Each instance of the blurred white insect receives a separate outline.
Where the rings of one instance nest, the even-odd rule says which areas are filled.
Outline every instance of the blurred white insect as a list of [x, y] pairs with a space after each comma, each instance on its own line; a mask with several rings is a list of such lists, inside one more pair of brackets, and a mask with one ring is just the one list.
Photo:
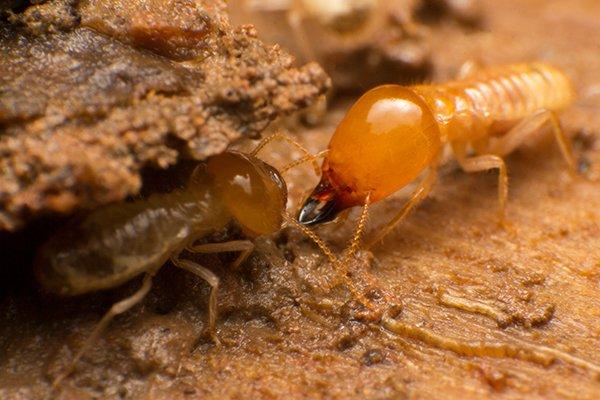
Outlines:
[[412, 16], [423, 0], [230, 0], [229, 5], [234, 23], [250, 23], [255, 24], [264, 40], [280, 44], [299, 58], [301, 62], [317, 61], [328, 71], [337, 89], [354, 89], [365, 88], [390, 79], [397, 81], [399, 76], [414, 80], [415, 75], [425, 73], [429, 64], [428, 29], [412, 22]]

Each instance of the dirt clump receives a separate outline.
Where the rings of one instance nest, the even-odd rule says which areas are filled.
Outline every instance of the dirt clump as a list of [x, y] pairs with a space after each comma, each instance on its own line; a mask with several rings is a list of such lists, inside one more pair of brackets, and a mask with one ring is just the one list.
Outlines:
[[[243, 136], [257, 136], [273, 119], [311, 105], [328, 89], [329, 79], [316, 64], [295, 68], [291, 57], [276, 46], [266, 46], [256, 38], [256, 31], [248, 26], [234, 29], [229, 24], [221, 1], [170, 0], [165, 2], [57, 1], [21, 7], [19, 12], [11, 11], [0, 25], [0, 44], [3, 56], [0, 60], [0, 152], [3, 173], [0, 179], [0, 230], [14, 230], [39, 216], [54, 213], [68, 214], [83, 208], [90, 208], [138, 193], [142, 184], [140, 173], [146, 167], [163, 169], [185, 158], [200, 160], [224, 150], [228, 144]], [[181, 11], [176, 19], [162, 12], [178, 5]]]

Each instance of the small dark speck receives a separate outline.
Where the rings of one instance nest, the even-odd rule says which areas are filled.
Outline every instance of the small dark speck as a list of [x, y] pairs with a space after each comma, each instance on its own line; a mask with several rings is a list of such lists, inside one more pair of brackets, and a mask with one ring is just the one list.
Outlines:
[[592, 131], [585, 129], [583, 129], [576, 133], [573, 139], [573, 145], [576, 150], [580, 151], [584, 151], [589, 150], [594, 148], [598, 140], [596, 135]]
[[288, 249], [284, 249], [283, 254], [283, 255], [287, 262], [293, 263], [296, 258], [296, 256], [292, 250]]
[[382, 291], [378, 288], [372, 288], [366, 293], [366, 297], [370, 300], [379, 300], [383, 298], [384, 296]]
[[278, 235], [276, 236], [274, 240], [277, 246], [281, 248], [282, 247], [289, 243], [289, 237], [287, 233], [288, 232], [283, 231]]
[[357, 344], [357, 340], [355, 336], [347, 335], [343, 337], [337, 342], [337, 348], [341, 351], [349, 350]]
[[364, 365], [369, 366], [376, 364], [378, 364], [384, 361], [384, 355], [380, 349], [369, 349], [364, 353], [362, 357], [362, 361]]
[[589, 172], [589, 171], [591, 167], [591, 163], [587, 158], [583, 157], [581, 157], [578, 162], [578, 168], [577, 166], [578, 172], [583, 174]]

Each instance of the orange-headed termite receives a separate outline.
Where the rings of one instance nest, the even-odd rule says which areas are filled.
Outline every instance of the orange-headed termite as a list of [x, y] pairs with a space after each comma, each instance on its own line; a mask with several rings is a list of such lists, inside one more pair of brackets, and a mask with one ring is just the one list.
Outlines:
[[342, 210], [361, 205], [365, 207], [389, 196], [415, 179], [427, 170], [425, 176], [401, 210], [375, 237], [369, 244], [376, 243], [391, 231], [430, 191], [435, 180], [442, 147], [448, 142], [463, 171], [470, 172], [499, 169], [499, 183], [500, 221], [504, 221], [508, 187], [507, 169], [502, 157], [514, 150], [545, 124], [550, 123], [563, 156], [571, 173], [576, 174], [576, 167], [570, 144], [561, 127], [557, 113], [573, 103], [575, 96], [570, 80], [562, 71], [550, 65], [540, 62], [477, 70], [464, 68], [462, 79], [441, 84], [408, 86], [386, 85], [374, 88], [362, 96], [352, 107], [340, 123], [331, 139], [328, 152], [323, 163], [321, 180], [301, 209], [297, 220], [306, 225], [317, 224], [333, 220]]
[[[233, 266], [239, 266], [255, 247], [250, 240], [239, 240], [222, 243], [194, 244], [197, 240], [223, 228], [232, 220], [236, 221], [248, 236], [253, 237], [277, 232], [282, 225], [286, 213], [287, 187], [279, 171], [255, 156], [267, 143], [276, 138], [284, 139], [305, 152], [305, 156], [283, 168], [282, 172], [305, 161], [314, 161], [315, 156], [311, 155], [296, 142], [286, 136], [274, 135], [267, 138], [251, 154], [229, 151], [210, 158], [195, 169], [187, 185], [183, 188], [169, 193], [153, 195], [146, 199], [105, 206], [93, 211], [81, 221], [68, 225], [53, 236], [43, 245], [38, 256], [35, 269], [37, 279], [47, 291], [65, 296], [77, 295], [116, 287], [138, 275], [145, 274], [141, 287], [131, 296], [114, 304], [101, 320], [73, 359], [68, 369], [53, 381], [55, 386], [72, 371], [75, 364], [112, 319], [140, 302], [150, 290], [153, 277], [161, 266], [170, 259], [174, 265], [190, 272], [205, 280], [211, 287], [208, 312], [208, 331], [215, 342], [219, 343], [215, 331], [219, 279], [213, 272], [197, 263], [180, 257], [182, 250], [198, 253], [241, 252]], [[332, 253], [312, 232], [300, 226], [316, 242], [331, 260], [335, 259]]]

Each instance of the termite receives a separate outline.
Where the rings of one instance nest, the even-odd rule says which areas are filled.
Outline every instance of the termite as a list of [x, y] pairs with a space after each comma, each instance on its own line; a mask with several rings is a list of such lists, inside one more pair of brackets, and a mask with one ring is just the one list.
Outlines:
[[413, 21], [413, 15], [417, 12], [418, 2], [402, 0], [231, 0], [227, 3], [234, 19], [241, 23], [251, 23], [257, 26], [267, 41], [278, 43], [302, 60], [318, 62], [332, 78], [335, 90], [365, 87], [365, 77], [379, 84], [392, 73], [414, 76], [422, 75], [429, 68], [430, 50], [428, 43], [429, 30]]
[[507, 169], [503, 158], [523, 143], [547, 123], [551, 125], [554, 135], [571, 174], [575, 175], [577, 170], [570, 143], [563, 131], [557, 113], [565, 109], [575, 101], [575, 94], [571, 81], [561, 70], [545, 63], [537, 62], [484, 69], [478, 68], [472, 63], [463, 65], [460, 79], [442, 84], [408, 86], [386, 85], [371, 89], [354, 104], [339, 124], [329, 144], [329, 150], [322, 164], [322, 178], [299, 212], [298, 219], [301, 224], [311, 225], [332, 221], [343, 210], [356, 206], [367, 208], [370, 204], [386, 198], [423, 174], [423, 178], [401, 210], [375, 236], [367, 246], [377, 243], [405, 218], [413, 208], [428, 195], [436, 179], [441, 151], [445, 144], [449, 144], [460, 166], [465, 172], [475, 172], [493, 169], [499, 169], [498, 191], [500, 221], [504, 223], [508, 189]]
[[[49, 292], [64, 296], [73, 296], [116, 287], [140, 275], [145, 274], [140, 288], [132, 295], [114, 304], [102, 318], [72, 360], [68, 369], [53, 382], [54, 388], [69, 374], [90, 345], [95, 342], [103, 330], [116, 315], [123, 313], [142, 301], [151, 288], [153, 275], [170, 259], [174, 265], [203, 278], [211, 287], [208, 310], [208, 332], [215, 342], [219, 342], [215, 332], [219, 278], [213, 272], [197, 263], [180, 257], [183, 250], [195, 253], [241, 252], [232, 267], [238, 267], [249, 255], [255, 247], [250, 240], [238, 240], [221, 243], [195, 244], [197, 240], [223, 228], [232, 220], [236, 221], [249, 238], [269, 234], [279, 231], [286, 216], [287, 186], [281, 174], [289, 169], [306, 161], [313, 161], [318, 173], [318, 166], [311, 155], [299, 143], [286, 136], [277, 134], [265, 139], [249, 154], [229, 150], [198, 165], [184, 188], [127, 203], [108, 205], [94, 211], [76, 224], [68, 225], [49, 239], [40, 250], [35, 268], [35, 274], [41, 286]], [[283, 168], [280, 172], [257, 157], [257, 153], [269, 142], [275, 139], [284, 139], [305, 153], [304, 157]], [[318, 245], [322, 244], [315, 234], [311, 234]], [[333, 255], [326, 247], [322, 247], [327, 254]]]

